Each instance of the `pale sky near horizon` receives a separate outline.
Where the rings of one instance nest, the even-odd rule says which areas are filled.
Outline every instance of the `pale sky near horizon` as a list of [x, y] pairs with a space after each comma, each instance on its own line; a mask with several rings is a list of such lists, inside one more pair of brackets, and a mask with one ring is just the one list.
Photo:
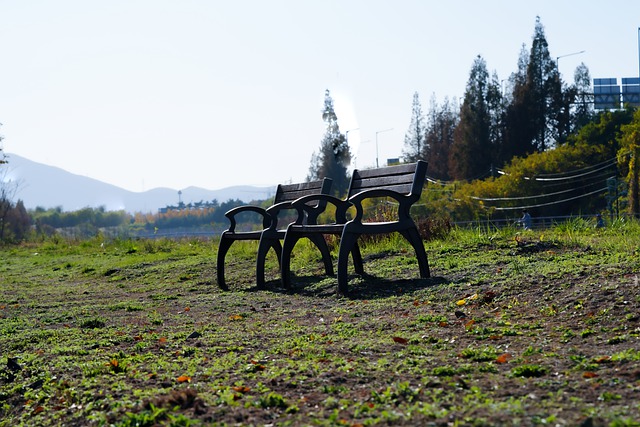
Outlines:
[[370, 167], [400, 155], [410, 120], [413, 92], [418, 92], [425, 113], [433, 95], [440, 104], [445, 97], [462, 99], [474, 57], [482, 55], [490, 72], [496, 71], [501, 80], [515, 71], [522, 44], [529, 50], [537, 16], [541, 17], [552, 58], [560, 57], [559, 68], [565, 81], [572, 83], [574, 69], [583, 61], [594, 78], [639, 76], [638, 28], [640, 24], [640, 1], [524, 1], [330, 0], [212, 1], [199, 0], [0, 0], [0, 120], [4, 151], [137, 192], [163, 186], [177, 190], [193, 186], [214, 190], [235, 185], [267, 186], [305, 180], [312, 155], [318, 149], [325, 129], [321, 116], [325, 88], [331, 91], [342, 133], [348, 130], [356, 167]]

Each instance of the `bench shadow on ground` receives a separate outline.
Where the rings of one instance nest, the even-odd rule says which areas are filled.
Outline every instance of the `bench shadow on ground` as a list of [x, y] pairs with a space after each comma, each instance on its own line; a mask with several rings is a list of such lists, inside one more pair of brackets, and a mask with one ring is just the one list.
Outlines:
[[[364, 274], [362, 275], [349, 275], [349, 292], [347, 298], [355, 300], [369, 300], [409, 294], [425, 289], [434, 287], [451, 282], [443, 277], [438, 277], [407, 279], [390, 279]], [[283, 294], [295, 294], [322, 298], [324, 297], [337, 297], [337, 281], [336, 277], [308, 276], [292, 276], [293, 288], [289, 289], [282, 288], [280, 280], [267, 281], [265, 289], [251, 288], [246, 291], [261, 292], [265, 291]]]

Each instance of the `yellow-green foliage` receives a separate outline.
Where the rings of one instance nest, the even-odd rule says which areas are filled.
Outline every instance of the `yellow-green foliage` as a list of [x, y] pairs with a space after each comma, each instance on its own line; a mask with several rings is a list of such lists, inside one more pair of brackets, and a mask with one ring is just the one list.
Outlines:
[[[526, 178], [542, 174], [548, 174], [576, 170], [599, 163], [606, 160], [603, 146], [581, 144], [576, 146], [568, 145], [562, 146], [552, 150], [540, 153], [535, 153], [525, 158], [514, 158], [512, 162], [504, 168], [504, 175], [486, 180], [479, 180], [468, 183], [457, 183], [453, 188], [453, 193], [442, 197], [433, 192], [426, 191], [425, 201], [428, 205], [430, 212], [441, 214], [448, 212], [455, 221], [472, 220], [493, 217], [499, 215], [493, 208], [499, 205], [490, 201], [483, 201], [478, 199], [505, 198], [515, 198], [537, 194], [542, 191], [540, 182]], [[504, 207], [517, 206], [522, 201], [501, 201], [499, 206]]]
[[[491, 208], [499, 204], [477, 199], [502, 198], [517, 198], [541, 194], [541, 183], [524, 178], [544, 174], [565, 173], [611, 161], [617, 154], [626, 153], [620, 160], [620, 171], [626, 175], [630, 162], [629, 149], [633, 144], [623, 141], [623, 128], [639, 121], [639, 114], [631, 109], [600, 113], [597, 118], [570, 136], [565, 144], [541, 153], [535, 153], [525, 158], [515, 158], [503, 168], [506, 175], [502, 175], [482, 181], [452, 183], [442, 186], [438, 184], [428, 183], [424, 190], [422, 203], [426, 204], [426, 214], [441, 217], [449, 216], [456, 221], [460, 221], [487, 218], [512, 217], [515, 211], [496, 212]], [[565, 210], [559, 213], [559, 207], [553, 206], [540, 212], [552, 215], [585, 212], [595, 208], [602, 209], [603, 202], [597, 203], [597, 197], [589, 200], [581, 201], [560, 208]], [[505, 201], [501, 199], [499, 207], [521, 206], [522, 200]], [[631, 132], [630, 127], [626, 127], [627, 133]]]
[[630, 213], [638, 215], [640, 212], [639, 181], [640, 171], [640, 162], [637, 160], [640, 155], [640, 110], [636, 110], [632, 122], [621, 127], [622, 132], [621, 143], [621, 148], [618, 154], [618, 160], [622, 167], [628, 171], [626, 178], [629, 190], [629, 207]]

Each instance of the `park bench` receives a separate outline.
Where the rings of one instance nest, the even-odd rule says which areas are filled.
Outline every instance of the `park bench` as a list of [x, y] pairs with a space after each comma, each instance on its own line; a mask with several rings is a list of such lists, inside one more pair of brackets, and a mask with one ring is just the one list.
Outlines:
[[[338, 293], [344, 295], [348, 293], [348, 282], [347, 269], [349, 253], [351, 254], [356, 274], [364, 274], [362, 259], [357, 239], [362, 235], [368, 235], [398, 232], [413, 246], [419, 265], [420, 277], [425, 278], [430, 276], [428, 261], [423, 242], [416, 225], [410, 215], [410, 208], [420, 198], [426, 177], [427, 162], [421, 161], [416, 163], [399, 165], [367, 170], [354, 170], [347, 196], [344, 200], [328, 195], [305, 196], [293, 202], [292, 206], [298, 210], [299, 218], [288, 226], [283, 244], [281, 264], [281, 278], [284, 288], [291, 288], [290, 260], [292, 251], [297, 241], [303, 237], [330, 234], [341, 236], [339, 249], [337, 274], [338, 278]], [[397, 217], [392, 220], [370, 222], [364, 217], [363, 201], [371, 199], [392, 198], [397, 204]], [[335, 222], [328, 224], [304, 224], [304, 206], [313, 200], [324, 201], [335, 206]], [[355, 215], [352, 220], [347, 220], [347, 213], [351, 207], [355, 207]]]
[[[280, 242], [284, 237], [286, 224], [282, 224], [286, 211], [293, 212], [291, 203], [301, 197], [316, 194], [328, 194], [332, 185], [332, 181], [329, 177], [322, 180], [293, 184], [282, 184], [278, 185], [274, 199], [273, 205], [265, 209], [259, 206], [247, 205], [236, 207], [225, 213], [230, 223], [229, 228], [221, 233], [217, 257], [217, 281], [220, 288], [228, 290], [225, 278], [225, 257], [231, 246], [236, 240], [254, 240], [259, 241], [256, 265], [256, 282], [259, 289], [265, 286], [264, 270], [266, 257], [270, 249], [274, 250], [280, 263], [282, 246]], [[323, 212], [327, 204], [323, 201], [311, 201], [305, 205], [301, 221], [305, 224], [312, 224], [316, 222], [318, 215]], [[242, 219], [242, 213], [253, 212], [259, 214], [262, 218], [262, 228], [258, 230], [240, 231], [236, 229], [238, 221]], [[322, 236], [317, 236], [309, 238], [318, 248], [322, 255], [328, 274], [333, 274], [333, 268], [329, 251], [326, 243]]]

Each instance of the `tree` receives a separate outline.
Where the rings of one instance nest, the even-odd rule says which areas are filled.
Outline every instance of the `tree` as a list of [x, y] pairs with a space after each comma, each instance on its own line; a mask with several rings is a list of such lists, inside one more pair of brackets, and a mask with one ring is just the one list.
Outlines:
[[528, 67], [527, 68], [527, 81], [525, 86], [526, 96], [529, 101], [532, 115], [530, 119], [533, 126], [533, 144], [536, 149], [541, 152], [553, 147], [561, 134], [562, 121], [561, 117], [563, 109], [568, 108], [562, 95], [562, 84], [559, 75], [556, 62], [550, 56], [544, 30], [539, 17], [537, 17]]
[[[5, 234], [5, 230], [7, 227], [7, 218], [12, 207], [12, 199], [15, 193], [15, 187], [12, 182], [8, 178], [8, 171], [6, 166], [8, 162], [5, 153], [0, 145], [0, 242], [4, 240]], [[0, 143], [2, 142], [3, 138], [0, 134]]]
[[557, 141], [567, 135], [569, 105], [571, 100], [562, 90], [562, 82], [559, 75], [556, 62], [550, 56], [543, 26], [537, 16], [532, 45], [525, 70], [523, 67], [525, 62], [521, 54], [518, 64], [518, 73], [512, 78], [513, 84], [513, 91], [510, 105], [507, 110], [506, 121], [506, 149], [503, 155], [503, 160], [508, 161], [511, 156], [522, 156], [537, 151], [541, 152], [554, 147]]
[[527, 70], [529, 63], [529, 56], [525, 45], [523, 44], [519, 55], [517, 71], [510, 76], [509, 81], [510, 89], [505, 100], [507, 103], [504, 120], [504, 138], [498, 154], [499, 158], [498, 165], [502, 166], [508, 162], [514, 157], [523, 157], [534, 152], [532, 130], [531, 124], [528, 118], [529, 114], [529, 107], [528, 100], [526, 96]]
[[573, 126], [572, 131], [575, 132], [593, 120], [594, 112], [593, 103], [593, 96], [591, 93], [591, 77], [588, 67], [582, 62], [576, 69], [574, 73], [574, 78], [575, 102], [573, 110]]
[[443, 180], [447, 180], [451, 179], [448, 160], [450, 155], [450, 150], [453, 143], [453, 137], [455, 129], [459, 121], [459, 115], [457, 103], [446, 98], [440, 107], [433, 96], [431, 102], [430, 109], [428, 115], [428, 121], [426, 135], [426, 145], [428, 148], [426, 159], [429, 165], [429, 175], [435, 178]]
[[500, 161], [498, 153], [504, 141], [504, 128], [505, 106], [505, 98], [502, 91], [501, 82], [496, 72], [494, 71], [490, 80], [486, 96], [486, 100], [489, 111], [489, 136], [492, 146], [492, 151], [491, 156], [493, 165], [498, 166]]
[[340, 132], [338, 123], [338, 119], [334, 109], [333, 100], [330, 95], [328, 88], [325, 92], [324, 107], [322, 114], [322, 118], [325, 123], [326, 129], [319, 151], [317, 153], [313, 153], [307, 179], [308, 181], [321, 179], [325, 177], [333, 178], [333, 188], [336, 193], [341, 195], [345, 193], [349, 184], [349, 178], [347, 169], [351, 161], [351, 153], [345, 135]]
[[[30, 219], [22, 202], [20, 199], [14, 206], [13, 201], [19, 187], [19, 183], [15, 180], [10, 178], [8, 172], [8, 161], [1, 145], [0, 146], [0, 242], [21, 240], [25, 237], [30, 227]], [[0, 134], [0, 144], [4, 138]]]
[[595, 164], [601, 161], [606, 161], [616, 157], [619, 150], [619, 136], [622, 126], [633, 122], [634, 112], [631, 108], [626, 110], [605, 111], [598, 114], [593, 121], [589, 122], [578, 131], [569, 136], [567, 143], [571, 145], [583, 144], [602, 147], [605, 156], [599, 160], [594, 158], [592, 163]]
[[530, 118], [534, 126], [534, 146], [541, 152], [553, 147], [559, 135], [558, 125], [559, 117], [563, 108], [562, 88], [556, 63], [550, 56], [544, 30], [539, 18], [537, 16], [529, 63], [527, 70], [527, 83], [526, 88], [534, 115]]
[[404, 162], [416, 162], [417, 160], [426, 159], [426, 154], [428, 150], [428, 146], [426, 143], [426, 129], [425, 118], [423, 114], [418, 92], [415, 92], [413, 96], [412, 113], [409, 128], [405, 136], [403, 155]]
[[495, 98], [496, 94], [495, 81], [490, 80], [485, 60], [479, 55], [473, 62], [462, 106], [460, 110], [460, 120], [454, 134], [454, 139], [450, 154], [450, 171], [453, 178], [469, 180], [484, 176], [490, 169], [493, 162], [493, 147], [496, 141], [492, 141], [492, 136], [497, 133], [492, 130], [493, 120], [497, 113], [490, 111], [495, 107], [499, 108], [501, 101]]
[[631, 123], [621, 126], [622, 135], [621, 140], [621, 148], [618, 154], [618, 161], [620, 165], [628, 170], [627, 176], [628, 194], [628, 203], [630, 213], [636, 217], [640, 217], [640, 110], [636, 110]]
[[20, 241], [26, 238], [29, 232], [31, 224], [31, 219], [27, 212], [22, 200], [18, 200], [14, 207], [9, 210], [6, 216], [6, 222], [7, 226], [3, 233], [3, 240]]

